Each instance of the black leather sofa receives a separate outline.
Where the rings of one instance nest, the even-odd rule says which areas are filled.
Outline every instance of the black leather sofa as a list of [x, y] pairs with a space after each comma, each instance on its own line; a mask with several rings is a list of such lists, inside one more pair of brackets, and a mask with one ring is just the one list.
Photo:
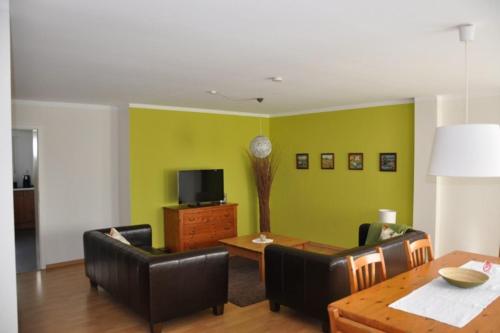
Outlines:
[[224, 305], [228, 299], [228, 253], [224, 246], [176, 253], [167, 253], [152, 248], [151, 228], [148, 224], [115, 228], [133, 245], [126, 245], [104, 234], [109, 228], [84, 232], [83, 236], [85, 263], [85, 271], [92, 287], [100, 286], [117, 299], [131, 308], [149, 321], [152, 332], [161, 332], [161, 323], [173, 318], [212, 307], [215, 315], [223, 315]]
[[[369, 246], [364, 246], [370, 224], [362, 224], [359, 228], [359, 246], [341, 252], [331, 256], [278, 245], [268, 245], [265, 250], [265, 269], [266, 295], [269, 301], [271, 311], [279, 311], [280, 305], [284, 305], [314, 317], [322, 321], [323, 331], [328, 332], [330, 327], [327, 310], [327, 304], [350, 295], [349, 279], [347, 268], [346, 256], [350, 255], [355, 257], [375, 251], [375, 245]], [[376, 245], [382, 247], [387, 271], [387, 277], [390, 278], [407, 270], [407, 265], [403, 242], [407, 238], [410, 242], [426, 237], [424, 232], [409, 229], [404, 235], [381, 242]]]

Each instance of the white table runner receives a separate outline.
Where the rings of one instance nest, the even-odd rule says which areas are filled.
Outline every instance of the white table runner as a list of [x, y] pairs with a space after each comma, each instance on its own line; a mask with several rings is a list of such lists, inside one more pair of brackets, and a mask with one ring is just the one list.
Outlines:
[[[480, 286], [472, 288], [466, 289], [456, 287], [449, 284], [441, 277], [436, 278], [427, 284], [415, 290], [404, 297], [389, 305], [389, 307], [436, 320], [460, 328], [464, 326], [474, 318], [500, 295], [500, 265], [496, 264], [492, 264], [492, 268], [488, 274], [490, 278], [487, 282]], [[470, 261], [460, 267], [482, 271], [484, 262]]]

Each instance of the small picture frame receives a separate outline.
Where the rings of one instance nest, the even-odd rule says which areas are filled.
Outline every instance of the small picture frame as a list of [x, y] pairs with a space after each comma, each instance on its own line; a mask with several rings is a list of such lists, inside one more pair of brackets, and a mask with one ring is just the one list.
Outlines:
[[364, 160], [363, 153], [349, 153], [348, 156], [348, 169], [351, 170], [363, 170], [364, 166]]
[[380, 153], [379, 162], [379, 168], [381, 172], [396, 172], [397, 170], [397, 153]]
[[309, 154], [307, 153], [300, 153], [296, 154], [296, 169], [309, 169]]
[[335, 165], [334, 153], [321, 153], [321, 169], [334, 169]]

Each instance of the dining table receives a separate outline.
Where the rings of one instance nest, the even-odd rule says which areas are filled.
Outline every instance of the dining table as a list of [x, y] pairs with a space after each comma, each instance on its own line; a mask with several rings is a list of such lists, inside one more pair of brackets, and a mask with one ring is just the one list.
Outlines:
[[337, 308], [341, 316], [378, 330], [386, 332], [433, 332], [437, 333], [454, 332], [500, 332], [500, 297], [496, 298], [473, 319], [461, 328], [454, 326], [426, 317], [393, 308], [390, 305], [439, 277], [439, 269], [446, 267], [459, 267], [471, 261], [485, 262], [487, 261], [493, 264], [500, 264], [500, 258], [496, 257], [460, 251], [454, 251], [439, 258], [393, 277], [375, 285], [330, 304], [329, 308]]

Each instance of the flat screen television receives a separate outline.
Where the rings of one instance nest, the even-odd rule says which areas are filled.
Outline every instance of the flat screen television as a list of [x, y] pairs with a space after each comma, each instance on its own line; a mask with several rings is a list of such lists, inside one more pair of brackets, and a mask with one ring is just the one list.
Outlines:
[[224, 200], [224, 184], [223, 169], [213, 169], [211, 170], [182, 170], [178, 171], [178, 196], [179, 204], [198, 205], [209, 203], [219, 203]]

